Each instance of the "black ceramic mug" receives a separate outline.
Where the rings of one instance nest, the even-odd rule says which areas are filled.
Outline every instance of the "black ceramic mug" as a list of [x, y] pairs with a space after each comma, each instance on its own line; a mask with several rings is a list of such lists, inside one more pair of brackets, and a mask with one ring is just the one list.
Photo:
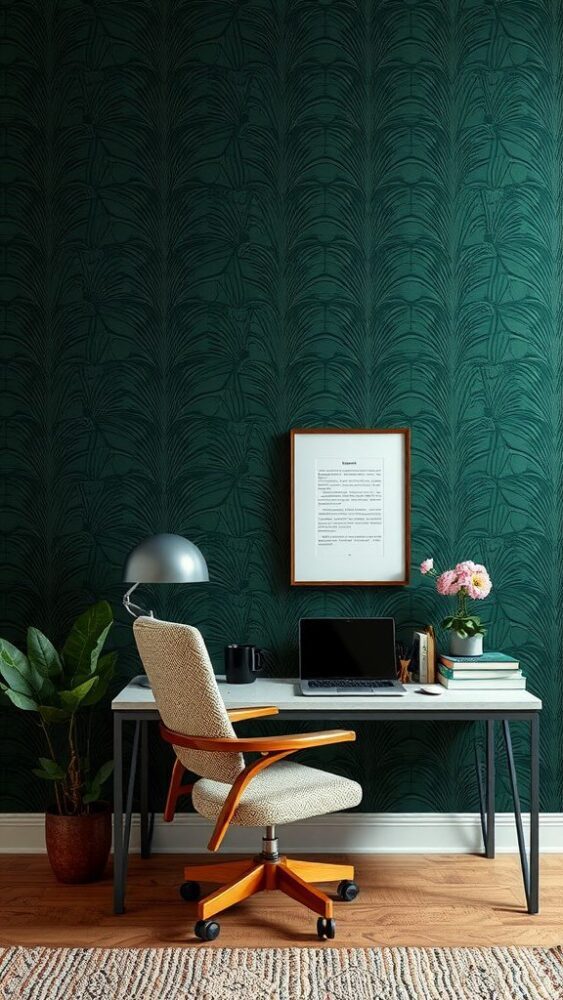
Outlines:
[[263, 669], [263, 651], [254, 645], [242, 644], [232, 644], [225, 647], [225, 669], [227, 684], [245, 684], [254, 682], [256, 678], [256, 673]]

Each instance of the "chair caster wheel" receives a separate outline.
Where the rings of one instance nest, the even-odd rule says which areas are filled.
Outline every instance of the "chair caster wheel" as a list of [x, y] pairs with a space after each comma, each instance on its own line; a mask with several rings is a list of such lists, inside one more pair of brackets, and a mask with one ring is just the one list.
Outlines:
[[195, 901], [199, 900], [201, 893], [200, 883], [193, 881], [185, 881], [180, 887], [179, 891], [183, 900], [187, 902]]
[[351, 902], [357, 897], [360, 891], [359, 886], [354, 881], [344, 880], [339, 883], [337, 890], [338, 898], [342, 901]]
[[321, 940], [328, 939], [334, 939], [336, 928], [334, 919], [319, 917], [317, 923], [317, 932], [318, 936]]
[[220, 930], [220, 924], [212, 919], [211, 919], [197, 921], [194, 928], [195, 935], [202, 941], [213, 941], [219, 936]]

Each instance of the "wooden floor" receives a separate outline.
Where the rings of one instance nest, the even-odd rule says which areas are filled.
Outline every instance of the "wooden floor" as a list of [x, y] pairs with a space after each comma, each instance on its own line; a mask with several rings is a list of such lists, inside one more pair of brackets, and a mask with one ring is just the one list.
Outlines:
[[[337, 945], [352, 947], [399, 945], [426, 946], [559, 945], [563, 943], [563, 855], [547, 855], [542, 860], [541, 914], [533, 917], [526, 914], [518, 858], [509, 854], [490, 860], [471, 855], [429, 856], [329, 856], [325, 860], [354, 862], [361, 893], [354, 903], [336, 903]], [[1, 856], [0, 861], [0, 943], [23, 945], [129, 947], [199, 945], [192, 933], [196, 907], [181, 900], [176, 889], [182, 880], [182, 863], [197, 860], [194, 856], [160, 855], [144, 861], [137, 856], [131, 858], [127, 912], [121, 916], [112, 915], [111, 879], [87, 886], [65, 886], [54, 882], [45, 856]], [[316, 917], [280, 893], [258, 895], [220, 916], [222, 931], [216, 944], [228, 947], [317, 946]]]

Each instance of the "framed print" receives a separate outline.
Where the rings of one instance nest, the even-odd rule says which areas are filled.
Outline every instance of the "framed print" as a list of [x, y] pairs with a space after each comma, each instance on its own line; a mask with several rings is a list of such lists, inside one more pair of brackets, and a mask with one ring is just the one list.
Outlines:
[[406, 428], [376, 430], [294, 429], [290, 432], [291, 442], [291, 584], [297, 586], [400, 586], [409, 583], [410, 549], [410, 431]]

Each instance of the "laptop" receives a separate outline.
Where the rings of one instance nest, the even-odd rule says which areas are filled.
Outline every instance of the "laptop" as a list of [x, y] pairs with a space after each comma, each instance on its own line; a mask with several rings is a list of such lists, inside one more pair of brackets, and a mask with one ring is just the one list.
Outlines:
[[299, 645], [300, 687], [302, 694], [312, 696], [363, 696], [367, 695], [396, 696], [406, 693], [406, 688], [396, 679], [395, 634], [394, 618], [302, 618], [299, 623]]

